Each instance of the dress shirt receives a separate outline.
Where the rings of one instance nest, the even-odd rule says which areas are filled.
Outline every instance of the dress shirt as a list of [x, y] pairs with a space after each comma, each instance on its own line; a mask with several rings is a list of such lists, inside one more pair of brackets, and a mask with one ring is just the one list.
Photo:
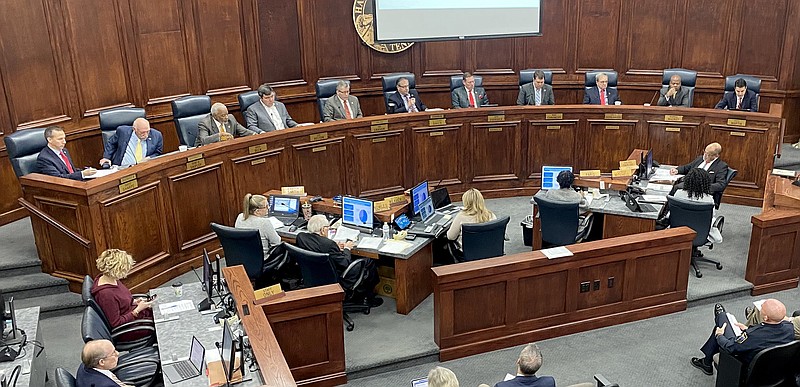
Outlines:
[[96, 371], [106, 376], [110, 379], [118, 384], [122, 387], [131, 387], [123, 382], [115, 375], [109, 370], [107, 370], [96, 368], [92, 368]]
[[[344, 100], [343, 100], [337, 96], [337, 97], [342, 105], [345, 115], [345, 119], [350, 119], [355, 118], [353, 111], [353, 107], [349, 104], [349, 98]], [[350, 117], [346, 117], [348, 113], [349, 112]]]
[[535, 105], [537, 106], [541, 106], [542, 104], [542, 88], [536, 88], [534, 85], [535, 99]]
[[[57, 150], [53, 148], [48, 144], [47, 146], [58, 158], [60, 160], [63, 162], [64, 162], [64, 159], [62, 157], [62, 150]], [[72, 169], [75, 170], [76, 170], [73, 164], [72, 166], [67, 165], [67, 163], [65, 163], [63, 164], [69, 168], [70, 167], [74, 168]]]
[[135, 133], [132, 133], [130, 137], [122, 160], [121, 165], [133, 165], [137, 164], [135, 153], [138, 141], [142, 141], [142, 148], [141, 146], [142, 153], [141, 157], [143, 160], [146, 156], [147, 151], [147, 147], [146, 140], [141, 140], [137, 137]]
[[285, 124], [281, 118], [277, 108], [274, 103], [271, 107], [266, 106], [263, 102], [260, 102], [267, 112], [270, 119], [275, 127], [276, 130], [281, 130], [286, 128]]
[[219, 133], [224, 133], [222, 132], [228, 133], [228, 131], [224, 126], [224, 124], [219, 122], [219, 121], [214, 118], [213, 119], [213, 120], [218, 129]]

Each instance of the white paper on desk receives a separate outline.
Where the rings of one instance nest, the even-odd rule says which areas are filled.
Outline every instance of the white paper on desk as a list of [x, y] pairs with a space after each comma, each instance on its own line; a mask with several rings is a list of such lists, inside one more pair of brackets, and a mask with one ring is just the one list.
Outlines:
[[737, 337], [741, 335], [742, 331], [736, 324], [739, 323], [734, 315], [730, 313], [726, 313], [729, 323], [734, 333]]
[[357, 241], [360, 234], [360, 231], [343, 226], [339, 226], [336, 230], [336, 233], [333, 240], [337, 242], [345, 242], [348, 240]]
[[666, 203], [667, 199], [666, 196], [660, 195], [651, 195], [645, 194], [640, 197], [640, 201], [656, 203]]
[[206, 363], [210, 363], [216, 361], [221, 361], [221, 356], [219, 351], [215, 350], [209, 350], [205, 351], [205, 361]]
[[761, 299], [763, 300], [754, 301], [753, 304], [760, 312], [762, 307], [762, 306], [766, 299]]
[[366, 237], [361, 239], [356, 248], [362, 249], [366, 249], [377, 250], [379, 247], [383, 239], [380, 237]]
[[117, 169], [97, 169], [95, 174], [88, 176], [83, 177], [86, 179], [91, 179], [103, 177], [117, 172]]
[[514, 375], [507, 373], [503, 381], [508, 381], [515, 378], [515, 375]]
[[674, 187], [671, 185], [667, 184], [663, 184], [649, 183], [647, 186], [646, 191], [649, 192], [656, 191], [665, 192], [669, 192]]
[[274, 229], [276, 229], [284, 227], [284, 226], [283, 222], [277, 219], [277, 218], [273, 216], [267, 218], [270, 222], [272, 225]]
[[387, 253], [401, 254], [412, 245], [411, 243], [404, 241], [391, 240], [387, 240], [380, 248], [378, 252]]
[[159, 304], [159, 310], [162, 315], [172, 314], [195, 309], [194, 301], [188, 300], [179, 300], [181, 301], [169, 302], [170, 303]]
[[562, 246], [558, 247], [540, 250], [548, 259], [553, 259], [563, 257], [573, 256], [573, 254], [567, 247]]

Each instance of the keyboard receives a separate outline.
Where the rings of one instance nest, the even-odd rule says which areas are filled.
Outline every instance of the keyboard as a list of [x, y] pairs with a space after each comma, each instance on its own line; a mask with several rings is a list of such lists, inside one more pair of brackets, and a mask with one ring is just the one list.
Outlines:
[[657, 212], [658, 210], [653, 206], [652, 205], [640, 202], [639, 203], [639, 208], [644, 212]]
[[179, 374], [181, 378], [187, 378], [195, 376], [198, 372], [196, 370], [189, 360], [184, 360], [186, 361], [181, 361], [173, 364], [174, 370]]
[[275, 216], [275, 218], [282, 222], [285, 226], [289, 226], [293, 225], [295, 221], [302, 219], [303, 218], [293, 217], [289, 217]]

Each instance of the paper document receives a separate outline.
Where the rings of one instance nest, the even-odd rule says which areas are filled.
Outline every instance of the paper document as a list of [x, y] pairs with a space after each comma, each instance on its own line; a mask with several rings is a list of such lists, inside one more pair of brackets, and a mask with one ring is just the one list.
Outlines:
[[162, 315], [172, 314], [195, 309], [194, 301], [188, 300], [183, 300], [179, 301], [171, 302], [169, 303], [159, 304], [159, 310]]
[[737, 337], [741, 335], [742, 331], [736, 324], [738, 323], [738, 322], [735, 316], [730, 313], [726, 313], [729, 323], [730, 327], [732, 328], [734, 333]]
[[549, 259], [553, 259], [563, 257], [573, 256], [573, 254], [567, 247], [562, 246], [546, 249], [542, 249], [541, 252]]
[[640, 201], [646, 202], [657, 203], [665, 203], [667, 200], [666, 196], [658, 195], [646, 195], [648, 194], [640, 196]]
[[767, 300], [763, 299], [762, 300], [754, 301], [753, 303], [756, 308], [757, 308], [760, 312], [763, 304], [763, 303]]
[[515, 378], [515, 375], [513, 375], [509, 373], [507, 373], [503, 381], [508, 381]]
[[276, 217], [272, 216], [274, 217], [269, 217], [267, 218], [272, 225], [274, 229], [276, 229], [284, 227], [284, 226], [283, 222], [279, 220]]
[[646, 191], [649, 192], [655, 191], [666, 192], [670, 192], [673, 187], [672, 185], [668, 184], [663, 184], [649, 183], [647, 186]]
[[88, 176], [83, 177], [86, 179], [91, 179], [103, 177], [117, 172], [117, 169], [97, 169], [95, 174]]
[[388, 240], [380, 247], [379, 252], [386, 253], [401, 254], [413, 244], [405, 241]]
[[382, 242], [382, 237], [365, 237], [358, 243], [357, 248], [362, 249], [366, 249], [377, 250]]
[[339, 226], [336, 230], [336, 233], [333, 240], [337, 242], [345, 242], [348, 240], [357, 241], [360, 234], [360, 231], [343, 226]]

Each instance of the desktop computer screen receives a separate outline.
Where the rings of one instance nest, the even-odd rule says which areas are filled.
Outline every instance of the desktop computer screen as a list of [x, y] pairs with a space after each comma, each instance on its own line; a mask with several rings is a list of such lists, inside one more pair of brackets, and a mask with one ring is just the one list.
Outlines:
[[650, 150], [649, 150], [645, 159], [645, 174], [642, 179], [648, 179], [653, 172], [653, 153], [652, 149]]
[[428, 182], [424, 181], [411, 189], [411, 196], [413, 215], [419, 214], [420, 209], [420, 205], [429, 197]]
[[294, 216], [298, 214], [299, 208], [299, 197], [295, 196], [277, 195], [270, 195], [269, 200], [270, 207], [269, 212], [269, 216]]
[[373, 226], [373, 211], [374, 209], [372, 201], [346, 196], [342, 196], [342, 223], [346, 225], [351, 225], [359, 227], [372, 228]]
[[435, 211], [432, 200], [430, 197], [424, 201], [420, 204], [420, 208], [421, 222], [425, 222], [434, 215]]
[[557, 177], [559, 173], [566, 170], [568, 171], [572, 171], [572, 166], [543, 166], [542, 169], [541, 180], [542, 178], [542, 185], [541, 189], [546, 190], [555, 189], [559, 189], [560, 187], [557, 181]]

